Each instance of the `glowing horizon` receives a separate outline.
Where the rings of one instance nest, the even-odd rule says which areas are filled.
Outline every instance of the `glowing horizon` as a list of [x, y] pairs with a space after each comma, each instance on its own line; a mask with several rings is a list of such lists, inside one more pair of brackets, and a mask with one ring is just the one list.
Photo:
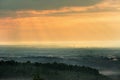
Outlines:
[[38, 47], [43, 48], [120, 48], [120, 41], [84, 41], [78, 42], [69, 41], [65, 42], [17, 42], [19, 43], [15, 42], [9, 42], [11, 43], [1, 42], [0, 45], [8, 46], [6, 45], [10, 46], [8, 45], [15, 46], [15, 45], [18, 46], [26, 46], [31, 47], [29, 46], [33, 47], [31, 46], [35, 47], [40, 48]]

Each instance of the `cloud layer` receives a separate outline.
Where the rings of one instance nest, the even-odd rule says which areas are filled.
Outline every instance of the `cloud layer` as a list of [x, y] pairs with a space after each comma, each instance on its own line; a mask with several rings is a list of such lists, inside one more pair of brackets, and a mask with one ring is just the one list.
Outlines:
[[26, 1], [22, 0], [19, 1], [15, 0], [11, 0], [13, 1], [7, 0], [0, 0], [0, 17], [29, 17], [27, 16], [31, 17], [35, 17], [50, 15], [64, 15], [72, 13], [80, 13], [87, 12], [85, 13], [94, 12], [100, 12], [109, 11], [116, 12], [120, 11], [120, 0], [69, 0], [71, 1], [67, 0], [43, 0], [45, 1], [41, 0], [24, 0]]
[[79, 6], [88, 6], [96, 4], [102, 1], [103, 0], [0, 0], [0, 9], [5, 10], [43, 10], [56, 9], [64, 7], [68, 7]]

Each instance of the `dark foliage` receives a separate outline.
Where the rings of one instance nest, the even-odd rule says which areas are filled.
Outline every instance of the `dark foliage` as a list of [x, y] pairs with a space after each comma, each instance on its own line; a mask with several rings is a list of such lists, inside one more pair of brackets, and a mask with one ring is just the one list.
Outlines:
[[28, 61], [24, 63], [22, 63], [16, 62], [12, 60], [10, 61], [0, 61], [0, 78], [13, 77], [33, 77], [33, 80], [89, 80], [87, 79], [92, 80], [111, 80], [106, 77], [100, 74], [99, 75], [99, 71], [95, 69], [93, 69], [89, 67], [81, 66], [73, 65], [69, 65], [61, 63], [55, 63], [57, 62], [51, 63], [32, 63], [29, 61]]

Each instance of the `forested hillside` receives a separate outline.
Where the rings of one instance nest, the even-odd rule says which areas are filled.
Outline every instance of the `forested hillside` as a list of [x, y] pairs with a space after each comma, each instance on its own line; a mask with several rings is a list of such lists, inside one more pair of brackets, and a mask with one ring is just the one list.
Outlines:
[[12, 60], [10, 61], [0, 61], [0, 79], [6, 78], [10, 79], [8, 78], [30, 78], [32, 80], [110, 80], [109, 78], [104, 76], [100, 74], [98, 70], [87, 67], [82, 66], [70, 65], [65, 64], [61, 63], [55, 63], [57, 62], [51, 63], [32, 63], [29, 61], [28, 61], [24, 63], [22, 63], [16, 62]]

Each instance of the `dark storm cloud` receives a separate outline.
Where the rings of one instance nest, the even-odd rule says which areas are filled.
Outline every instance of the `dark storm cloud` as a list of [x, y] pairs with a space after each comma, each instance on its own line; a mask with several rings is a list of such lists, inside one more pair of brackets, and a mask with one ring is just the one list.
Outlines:
[[10, 11], [19, 10], [45, 10], [54, 9], [58, 9], [63, 7], [67, 7], [80, 6], [90, 6], [98, 3], [102, 1], [103, 0], [0, 0], [0, 10], [12, 10]]

